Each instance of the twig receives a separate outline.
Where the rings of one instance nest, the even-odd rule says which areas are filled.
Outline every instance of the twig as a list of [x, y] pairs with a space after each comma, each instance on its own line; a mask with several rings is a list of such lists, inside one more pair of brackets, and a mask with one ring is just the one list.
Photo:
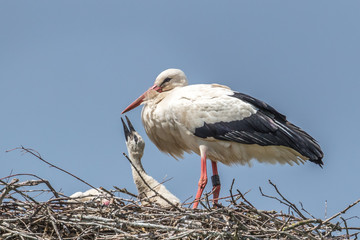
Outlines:
[[288, 205], [289, 206], [301, 217], [304, 219], [306, 219], [306, 217], [300, 212], [302, 211], [299, 211], [295, 204], [292, 203], [285, 198], [278, 189], [276, 185], [275, 184], [270, 181], [272, 180], [268, 180], [270, 184], [274, 187], [276, 191]]
[[232, 191], [235, 180], [234, 178], [233, 178], [229, 192], [230, 192], [231, 200], [231, 201], [233, 205], [236, 205], [236, 200], [235, 202], [234, 197]]
[[125, 188], [123, 188], [121, 189], [116, 186], [113, 186], [116, 190], [122, 193], [124, 193], [130, 196], [137, 198], [138, 196], [137, 195], [130, 192]]
[[37, 237], [27, 234], [29, 233], [23, 233], [22, 231], [18, 231], [12, 230], [3, 226], [0, 225], [0, 229], [1, 229], [7, 232], [12, 233], [19, 236], [29, 238], [27, 239], [31, 239], [38, 240], [43, 238], [40, 238], [36, 236]]
[[331, 217], [325, 220], [323, 223], [324, 224], [328, 222], [342, 214], [345, 214], [348, 210], [356, 205], [360, 202], [360, 199], [358, 199], [358, 200], [351, 204], [343, 210], [339, 212]]
[[311, 231], [313, 231], [320, 228], [320, 226], [325, 224], [329, 222], [333, 219], [341, 215], [342, 214], [346, 213], [348, 210], [356, 205], [360, 202], [360, 199], [358, 199], [358, 200], [351, 204], [343, 210], [337, 213], [331, 217], [322, 222], [310, 230]]
[[47, 210], [49, 214], [50, 220], [51, 218], [51, 223], [59, 240], [62, 240], [62, 238], [56, 225], [56, 220], [52, 214], [50, 209], [48, 207]]
[[12, 180], [8, 185], [7, 183], [5, 188], [6, 189], [4, 189], [2, 194], [0, 196], [0, 204], [1, 204], [6, 195], [10, 192], [15, 184], [16, 183], [20, 180], [18, 179], [12, 179]]
[[317, 219], [308, 219], [300, 221], [299, 221], [289, 226], [282, 228], [282, 231], [286, 231], [296, 228], [296, 227], [306, 225], [310, 223], [318, 223], [322, 222], [321, 220]]
[[[97, 188], [80, 178], [66, 170], [63, 169], [49, 162], [42, 158], [40, 154], [36, 151], [32, 149], [24, 148], [26, 147], [21, 146], [21, 147], [13, 149], [13, 150], [18, 149], [22, 149], [20, 150], [27, 152], [25, 153], [29, 153], [37, 158], [50, 166], [55, 168], [71, 176], [87, 185], [92, 188], [97, 190]], [[12, 151], [11, 149], [10, 151]]]
[[299, 202], [300, 206], [301, 206], [301, 210], [302, 210], [307, 213], [307, 214], [313, 218], [316, 218], [306, 210], [303, 205], [302, 202]]
[[339, 218], [344, 222], [346, 233], [346, 238], [349, 239], [350, 233], [349, 235], [349, 231], [346, 220], [342, 217]]
[[244, 196], [238, 189], [237, 191], [238, 193], [241, 197], [247, 204], [253, 208], [255, 208]]

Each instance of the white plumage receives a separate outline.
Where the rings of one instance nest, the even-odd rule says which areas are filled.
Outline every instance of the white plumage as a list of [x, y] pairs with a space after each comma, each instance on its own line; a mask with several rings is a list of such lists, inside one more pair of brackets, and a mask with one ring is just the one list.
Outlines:
[[71, 198], [70, 202], [78, 202], [76, 201], [83, 202], [87, 202], [95, 200], [95, 201], [100, 202], [104, 205], [109, 205], [111, 196], [107, 193], [103, 191], [99, 188], [95, 189], [90, 189], [84, 192], [77, 192], [71, 195], [70, 198]]

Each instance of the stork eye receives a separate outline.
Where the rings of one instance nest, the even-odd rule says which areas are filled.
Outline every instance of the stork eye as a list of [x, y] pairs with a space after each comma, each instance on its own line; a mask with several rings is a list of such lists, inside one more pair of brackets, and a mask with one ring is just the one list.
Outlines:
[[161, 86], [166, 83], [170, 81], [172, 78], [168, 77], [161, 83]]

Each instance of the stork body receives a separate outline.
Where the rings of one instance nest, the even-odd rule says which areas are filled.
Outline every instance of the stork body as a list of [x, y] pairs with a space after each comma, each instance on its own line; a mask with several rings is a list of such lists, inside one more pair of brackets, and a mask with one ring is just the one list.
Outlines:
[[[134, 108], [143, 102], [142, 119], [146, 132], [150, 138], [160, 150], [169, 154], [176, 158], [181, 158], [184, 152], [194, 152], [201, 156], [201, 175], [196, 199], [198, 200], [207, 182], [206, 163], [207, 158], [212, 161], [213, 172], [215, 183], [213, 181], [215, 203], [220, 189], [220, 183], [217, 176], [217, 162], [221, 162], [227, 165], [235, 164], [248, 165], [253, 158], [260, 162], [298, 164], [308, 160], [321, 165], [323, 154], [319, 146], [314, 139], [303, 130], [287, 121], [286, 117], [264, 102], [244, 94], [236, 92], [225, 86], [216, 84], [209, 84], [187, 85], [187, 78], [181, 70], [175, 69], [167, 69], [156, 78], [154, 86], [147, 91], [123, 111], [123, 113]], [[194, 208], [198, 207], [196, 201]]]
[[101, 204], [106, 206], [110, 204], [110, 200], [108, 200], [112, 197], [107, 193], [103, 191], [99, 188], [95, 189], [90, 189], [84, 192], [77, 192], [71, 195], [70, 198], [74, 200], [70, 200], [70, 202], [87, 202], [95, 200], [99, 202], [101, 202]]
[[175, 205], [180, 205], [180, 200], [170, 192], [166, 188], [163, 184], [161, 184], [153, 178], [146, 173], [141, 162], [145, 145], [145, 143], [142, 138], [135, 130], [128, 118], [127, 119], [129, 129], [121, 118], [123, 124], [127, 147], [131, 164], [133, 179], [138, 191], [140, 199], [141, 199], [143, 204], [149, 203], [145, 200], [158, 204], [163, 207], [171, 207], [171, 204]]

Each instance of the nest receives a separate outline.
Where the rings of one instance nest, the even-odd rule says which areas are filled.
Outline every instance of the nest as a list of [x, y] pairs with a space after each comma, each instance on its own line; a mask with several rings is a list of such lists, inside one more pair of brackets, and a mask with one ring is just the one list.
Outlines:
[[[110, 205], [103, 205], [96, 197], [90, 201], [86, 202], [75, 201], [55, 190], [48, 181], [32, 174], [16, 174], [0, 179], [0, 239], [122, 239], [282, 239], [347, 239], [352, 238], [356, 239], [360, 231], [360, 227], [351, 227], [342, 215], [359, 203], [360, 199], [338, 213], [327, 219], [317, 219], [302, 207], [300, 208], [286, 199], [281, 193], [275, 184], [269, 182], [276, 192], [276, 196], [265, 195], [260, 188], [262, 196], [279, 202], [287, 207], [287, 213], [272, 211], [266, 211], [255, 208], [239, 190], [233, 191], [233, 183], [230, 190], [230, 196], [223, 198], [222, 202], [227, 206], [220, 205], [212, 206], [208, 199], [209, 195], [207, 193], [200, 203], [204, 209], [193, 210], [188, 207], [191, 203], [166, 209], [151, 203], [151, 198], [148, 204], [141, 204], [137, 196], [123, 189], [114, 186], [113, 190], [101, 189], [110, 201]], [[48, 201], [38, 201], [39, 195], [50, 194]], [[22, 148], [22, 150], [32, 154], [44, 162], [41, 156], [30, 150]], [[32, 180], [21, 181], [16, 178], [20, 175], [25, 175]], [[66, 172], [81, 181], [88, 184], [79, 178]]]
[[[330, 221], [340, 216], [340, 214], [325, 220], [304, 217], [304, 209], [300, 210], [293, 204], [289, 202], [280, 194], [280, 198], [264, 195], [268, 197], [274, 198], [288, 206], [289, 213], [258, 210], [239, 192], [226, 198], [227, 206], [219, 205], [211, 208], [206, 196], [202, 203], [204, 210], [194, 210], [184, 207], [166, 209], [150, 204], [142, 206], [134, 195], [123, 189], [117, 188], [111, 191], [103, 190], [108, 192], [111, 196], [111, 204], [107, 206], [100, 204], [96, 198], [88, 202], [69, 201], [69, 198], [54, 190], [49, 182], [43, 179], [28, 180], [21, 182], [14, 177], [9, 182], [1, 181], [0, 209], [1, 213], [0, 222], [0, 239], [7, 239], [261, 239], [265, 238], [272, 239], [276, 238], [287, 239], [317, 239], [336, 238], [341, 239], [355, 237], [359, 234], [360, 228], [352, 228], [347, 226], [346, 220], [334, 223]], [[39, 193], [50, 193], [54, 196], [49, 200], [42, 203], [29, 195]], [[46, 185], [46, 189], [35, 189], [42, 185]], [[116, 197], [120, 193], [130, 198]], [[346, 209], [347, 210], [356, 204], [356, 202]], [[277, 191], [277, 187], [273, 185]]]

